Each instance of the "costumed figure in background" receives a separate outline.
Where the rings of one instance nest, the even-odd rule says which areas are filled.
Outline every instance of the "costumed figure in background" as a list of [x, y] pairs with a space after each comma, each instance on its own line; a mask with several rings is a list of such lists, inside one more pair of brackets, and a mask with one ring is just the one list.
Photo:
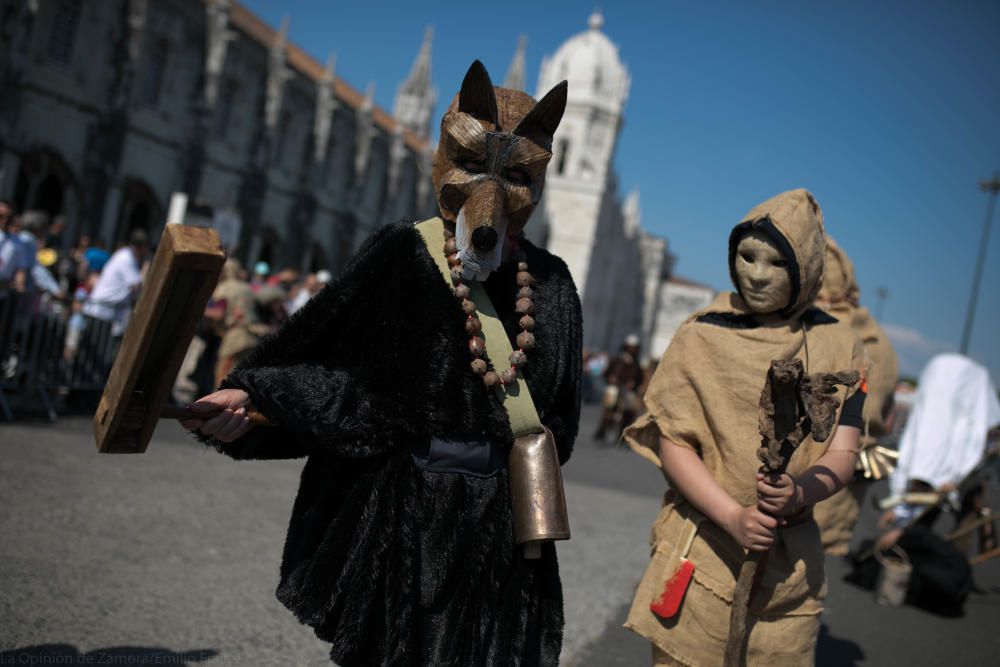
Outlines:
[[[991, 459], [988, 441], [990, 431], [1000, 425], [1000, 404], [987, 370], [966, 357], [950, 353], [933, 357], [921, 374], [916, 399], [900, 441], [898, 465], [890, 477], [890, 496], [879, 503], [887, 510], [879, 522], [884, 532], [876, 539], [863, 542], [853, 559], [853, 569], [846, 580], [866, 588], [878, 588], [879, 598], [894, 606], [905, 602], [943, 616], [961, 616], [974, 580], [968, 552], [975, 528], [979, 530], [981, 561], [996, 555], [996, 538], [991, 517], [983, 502], [984, 490], [980, 473]], [[955, 535], [943, 538], [933, 528], [944, 509], [955, 512]], [[880, 577], [880, 571], [899, 559], [905, 563], [905, 576]]]
[[255, 303], [255, 296], [248, 282], [241, 278], [242, 268], [237, 260], [229, 258], [224, 265], [219, 283], [212, 295], [210, 304], [205, 313], [206, 318], [215, 323], [221, 341], [217, 352], [218, 358], [215, 369], [215, 386], [221, 383], [238, 364], [248, 357], [259, 341], [258, 328], [260, 323]]
[[[567, 102], [565, 81], [538, 102], [520, 91], [494, 87], [481, 63], [475, 62], [444, 117], [432, 175], [442, 217], [418, 224], [403, 222], [381, 227], [369, 238], [341, 276], [315, 296], [222, 383], [223, 389], [192, 405], [192, 410], [225, 410], [217, 416], [185, 423], [215, 447], [236, 459], [307, 458], [285, 545], [277, 597], [332, 647], [331, 658], [340, 665], [557, 665], [562, 641], [563, 605], [554, 544], [542, 544], [540, 558], [530, 558], [515, 543], [509, 452], [516, 446], [507, 404], [516, 388], [533, 397], [539, 418], [554, 439], [553, 467], [568, 460], [579, 425], [582, 309], [566, 263], [527, 241], [522, 232], [541, 196], [553, 136]], [[514, 348], [508, 360], [484, 354], [494, 336], [484, 330], [491, 321]], [[280, 427], [252, 427], [243, 416], [249, 403]], [[433, 248], [425, 240], [435, 229], [441, 243]]]
[[[865, 394], [855, 386], [836, 390], [837, 425], [824, 442], [805, 437], [785, 474], [763, 477], [756, 451], [762, 440], [758, 428], [758, 405], [772, 360], [801, 360], [808, 374], [831, 373], [865, 366], [865, 350], [847, 326], [812, 306], [820, 285], [824, 261], [824, 232], [820, 207], [808, 192], [800, 189], [783, 193], [755, 207], [733, 230], [729, 239], [729, 269], [737, 293], [721, 293], [708, 308], [695, 314], [678, 329], [656, 371], [644, 399], [647, 412], [625, 431], [625, 440], [634, 451], [663, 469], [671, 487], [652, 529], [652, 559], [637, 589], [626, 626], [652, 642], [654, 665], [715, 666], [723, 664], [736, 579], [748, 551], [766, 551], [750, 601], [746, 663], [752, 665], [812, 665], [825, 589], [824, 559], [818, 530], [810, 508], [840, 489], [853, 476]], [[681, 605], [665, 611], [661, 602], [675, 594]], [[675, 590], [682, 570], [691, 575], [685, 589]]]
[[602, 442], [608, 429], [617, 425], [616, 440], [621, 430], [633, 421], [641, 409], [640, 398], [640, 391], [644, 378], [643, 370], [640, 363], [640, 341], [637, 335], [631, 334], [626, 337], [623, 343], [621, 353], [613, 358], [606, 369], [604, 376], [606, 383], [602, 399], [602, 414], [593, 438]]
[[982, 495], [982, 485], [970, 476], [987, 454], [988, 433], [1000, 425], [1000, 401], [987, 369], [963, 355], [949, 353], [936, 356], [927, 365], [920, 376], [915, 403], [900, 441], [898, 465], [890, 477], [890, 498], [882, 504], [893, 506], [882, 518], [882, 525], [890, 530], [879, 541], [880, 548], [886, 549], [901, 536], [905, 527], [917, 521], [929, 525], [938, 517], [940, 504], [949, 504], [958, 511], [956, 525], [963, 519], [961, 509], [973, 509], [975, 495]]
[[852, 534], [860, 512], [861, 503], [871, 483], [890, 475], [895, 459], [895, 451], [882, 446], [879, 441], [891, 432], [894, 407], [893, 397], [898, 377], [898, 358], [887, 335], [867, 309], [859, 305], [859, 290], [853, 265], [846, 253], [827, 235], [826, 258], [821, 288], [815, 305], [848, 325], [863, 343], [870, 362], [870, 368], [866, 377], [867, 396], [864, 407], [861, 447], [855, 479], [847, 487], [815, 507], [815, 517], [820, 528], [825, 552], [836, 557], [848, 555]]

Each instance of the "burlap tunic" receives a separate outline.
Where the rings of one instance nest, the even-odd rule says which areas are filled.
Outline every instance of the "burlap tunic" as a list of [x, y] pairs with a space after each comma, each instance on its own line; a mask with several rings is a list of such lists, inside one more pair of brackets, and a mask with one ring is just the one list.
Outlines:
[[[694, 315], [680, 327], [659, 365], [644, 400], [648, 412], [625, 431], [626, 442], [637, 453], [659, 466], [660, 436], [697, 452], [714, 478], [743, 507], [756, 503], [755, 475], [760, 465], [755, 453], [759, 444], [758, 403], [770, 360], [800, 358], [809, 373], [832, 372], [864, 366], [864, 350], [846, 325], [810, 307], [823, 271], [822, 215], [809, 194], [799, 189], [779, 196], [752, 210], [742, 225], [768, 220], [762, 229], [785, 239], [794, 289], [786, 320], [762, 326], [737, 294], [721, 293], [708, 308]], [[732, 594], [745, 551], [720, 527], [705, 519], [675, 492], [668, 492], [651, 534], [652, 558], [639, 586], [625, 626], [651, 641], [660, 652], [662, 664], [714, 667], [721, 664], [728, 631]], [[747, 649], [748, 664], [777, 665], [812, 665], [825, 585], [822, 549], [817, 524], [810, 519], [779, 531], [751, 603], [751, 624]], [[679, 546], [695, 524], [698, 530], [688, 556], [696, 568], [678, 615], [664, 621], [649, 610], [680, 562]], [[807, 438], [791, 459], [788, 472], [795, 475], [810, 467], [824, 452], [828, 442], [819, 443]], [[841, 402], [856, 389], [838, 389]], [[736, 228], [731, 245], [739, 241]]]
[[[867, 309], [858, 305], [859, 290], [853, 264], [847, 255], [831, 238], [827, 237], [826, 261], [822, 285], [816, 304], [838, 319], [849, 324], [855, 335], [861, 339], [870, 361], [867, 382], [868, 395], [864, 407], [863, 416], [867, 433], [863, 432], [862, 445], [873, 444], [888, 431], [884, 416], [887, 403], [892, 397], [898, 377], [898, 362], [896, 354], [886, 334]], [[815, 506], [815, 519], [820, 527], [824, 551], [835, 556], [847, 556], [851, 539], [860, 511], [861, 502], [868, 487], [862, 480], [852, 483], [830, 498]]]

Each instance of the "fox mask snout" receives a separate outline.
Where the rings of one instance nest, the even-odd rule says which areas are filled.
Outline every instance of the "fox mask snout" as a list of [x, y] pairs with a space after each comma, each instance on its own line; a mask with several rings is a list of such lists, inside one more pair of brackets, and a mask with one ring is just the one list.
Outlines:
[[565, 81], [557, 85], [538, 102], [523, 92], [494, 86], [482, 63], [475, 61], [465, 76], [461, 89], [442, 119], [440, 141], [434, 156], [432, 176], [442, 218], [456, 225], [456, 240], [466, 277], [481, 279], [500, 266], [507, 238], [518, 238], [543, 193], [546, 166], [550, 160], [553, 136], [565, 109], [567, 85]]

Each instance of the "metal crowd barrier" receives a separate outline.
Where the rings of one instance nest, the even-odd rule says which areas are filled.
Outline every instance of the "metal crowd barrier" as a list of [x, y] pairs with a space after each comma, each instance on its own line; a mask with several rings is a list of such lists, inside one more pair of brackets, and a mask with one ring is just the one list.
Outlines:
[[43, 413], [51, 422], [57, 420], [58, 400], [74, 392], [98, 392], [102, 390], [116, 354], [119, 340], [111, 335], [111, 323], [83, 315], [83, 328], [74, 354], [66, 347], [67, 319], [66, 314], [45, 312], [37, 309], [38, 301], [35, 295], [9, 292], [0, 296], [0, 418], [11, 422], [15, 412]]

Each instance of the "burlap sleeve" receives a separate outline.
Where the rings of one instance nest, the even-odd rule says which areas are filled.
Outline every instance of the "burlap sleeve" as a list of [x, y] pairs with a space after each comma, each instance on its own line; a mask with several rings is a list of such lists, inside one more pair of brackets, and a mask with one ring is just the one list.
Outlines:
[[703, 407], [698, 395], [695, 372], [699, 365], [698, 361], [705, 347], [694, 322], [687, 322], [678, 329], [655, 372], [644, 397], [645, 413], [624, 431], [623, 437], [627, 445], [636, 453], [658, 466], [662, 467], [659, 455], [660, 438], [666, 438], [676, 445], [688, 448], [700, 453], [698, 434], [707, 432]]
[[898, 358], [884, 330], [869, 316], [869, 327], [871, 334], [864, 337], [863, 342], [871, 362], [870, 372], [867, 377], [868, 393], [864, 414], [865, 421], [868, 422], [871, 435], [876, 436], [882, 435], [888, 430], [885, 421], [898, 378]]

